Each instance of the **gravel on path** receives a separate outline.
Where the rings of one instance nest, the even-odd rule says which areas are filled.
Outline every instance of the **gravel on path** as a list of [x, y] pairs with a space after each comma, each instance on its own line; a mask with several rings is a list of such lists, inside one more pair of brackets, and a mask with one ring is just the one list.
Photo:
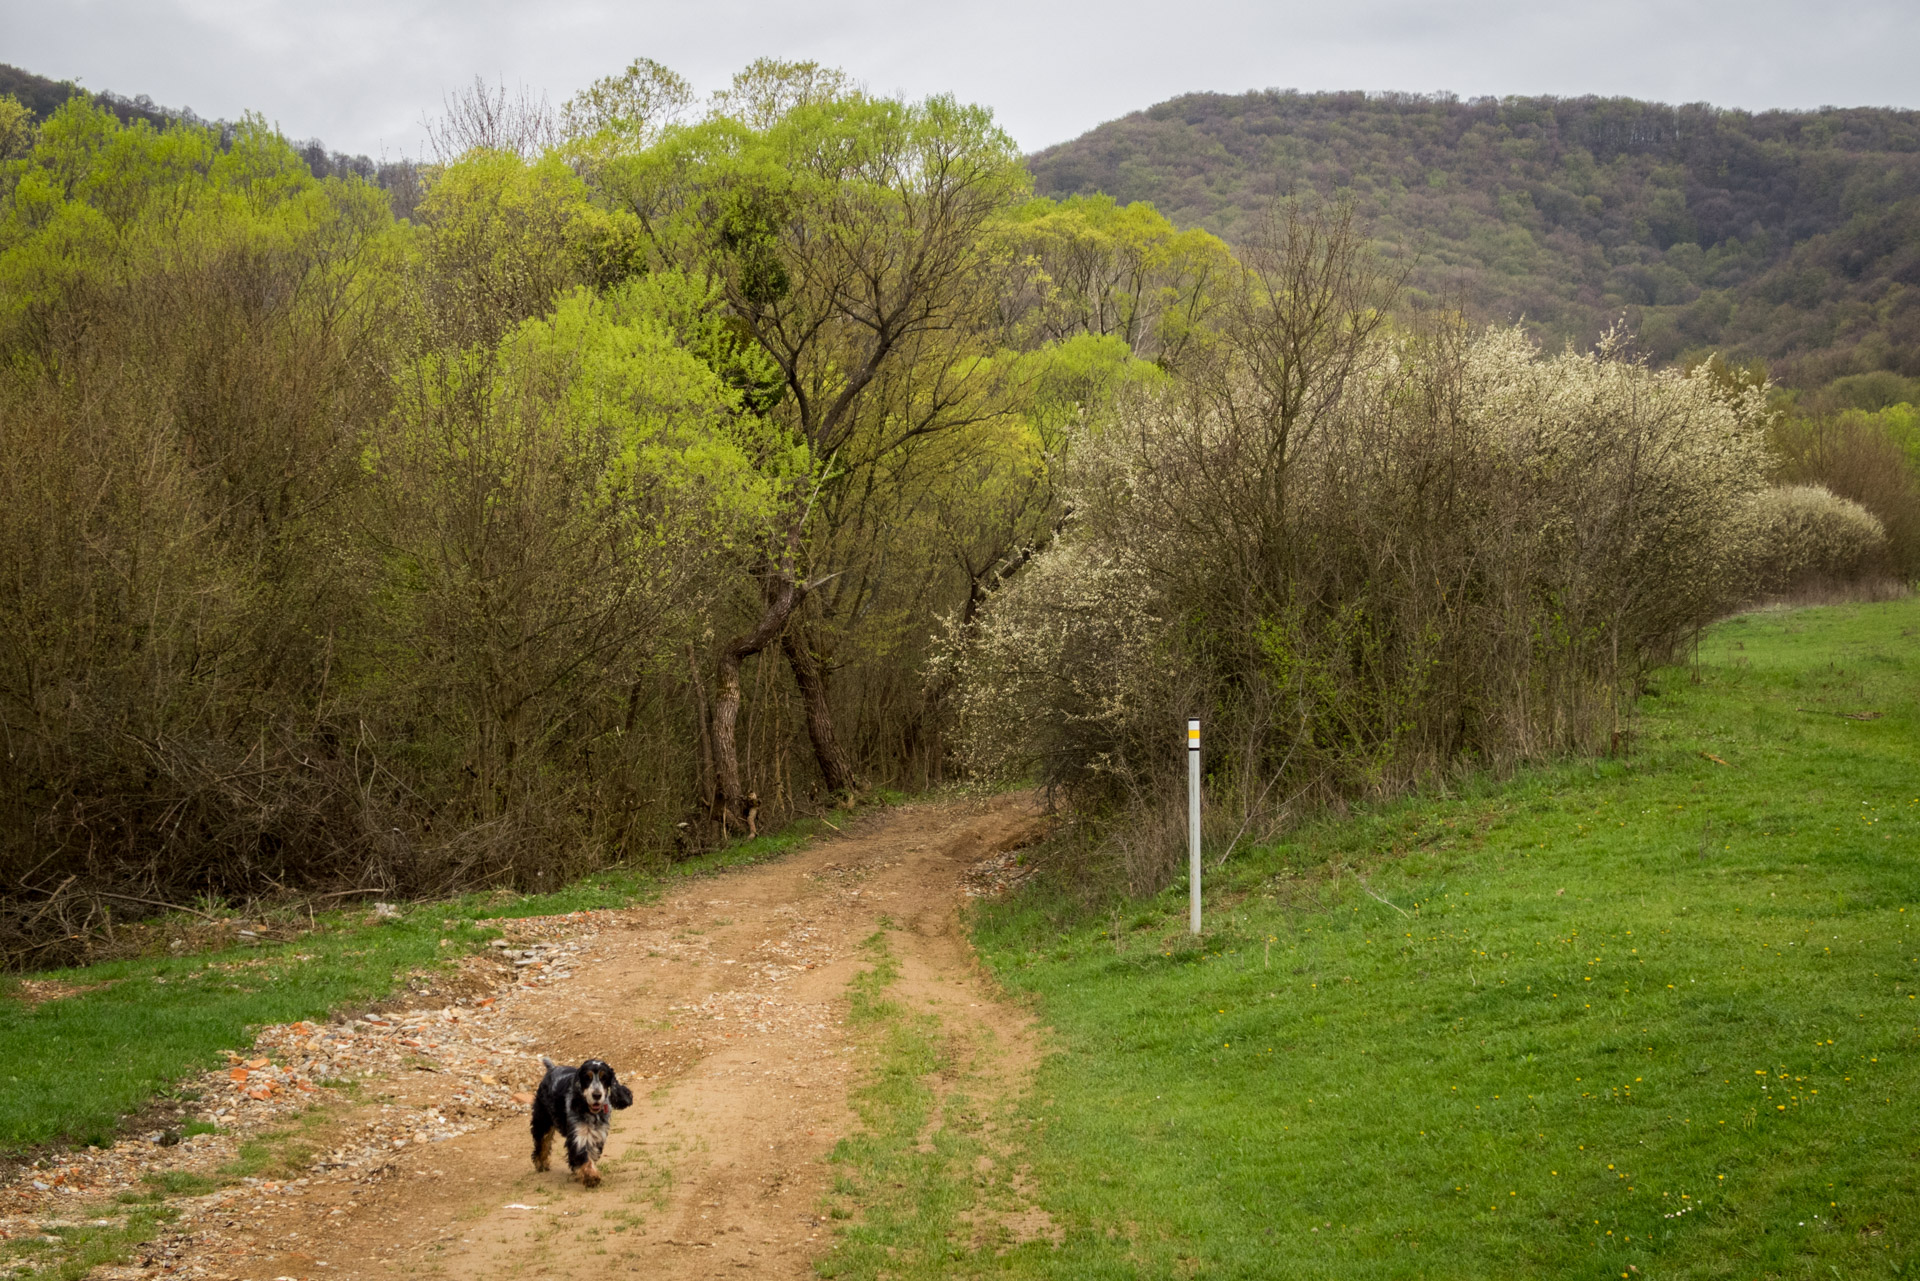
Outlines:
[[[703, 1277], [738, 1266], [766, 1276], [807, 1276], [832, 1233], [818, 1215], [832, 1143], [857, 1123], [847, 1104], [852, 1047], [844, 1026], [846, 984], [859, 967], [859, 943], [883, 922], [902, 930], [913, 967], [969, 996], [942, 1017], [974, 1020], [975, 1041], [1008, 1049], [1011, 1081], [1036, 1059], [1027, 1016], [999, 1005], [979, 981], [954, 909], [963, 897], [1001, 893], [1024, 872], [1011, 850], [1031, 839], [1041, 820], [1030, 796], [976, 803], [917, 804], [875, 814], [845, 836], [761, 866], [710, 878], [646, 907], [492, 921], [506, 936], [461, 964], [463, 997], [445, 1004], [267, 1027], [219, 1068], [182, 1084], [199, 1093], [193, 1118], [212, 1132], [160, 1131], [73, 1153], [0, 1183], [0, 1239], [48, 1235], [58, 1227], [124, 1224], [133, 1197], [165, 1187], [176, 1218], [126, 1264], [96, 1269], [97, 1279], [178, 1276], [239, 1281], [426, 1275], [472, 1278], [559, 1267], [558, 1275], [599, 1276], [577, 1251], [586, 1239], [653, 1277]], [[557, 1172], [533, 1174], [524, 1127], [543, 1052], [563, 1062], [605, 1056], [637, 1093], [636, 1107], [616, 1116], [604, 1188], [588, 1193]], [[261, 1173], [232, 1180], [250, 1161]]]

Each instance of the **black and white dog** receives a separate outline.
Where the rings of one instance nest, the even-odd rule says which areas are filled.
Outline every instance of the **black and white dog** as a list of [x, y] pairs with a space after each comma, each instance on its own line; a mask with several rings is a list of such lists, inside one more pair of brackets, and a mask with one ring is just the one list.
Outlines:
[[597, 1059], [588, 1059], [577, 1068], [557, 1064], [543, 1055], [546, 1072], [534, 1098], [531, 1128], [534, 1145], [532, 1159], [537, 1172], [549, 1170], [551, 1149], [556, 1131], [564, 1138], [570, 1172], [579, 1175], [587, 1188], [597, 1186], [601, 1177], [596, 1164], [604, 1149], [609, 1133], [611, 1109], [626, 1109], [634, 1101], [631, 1089], [618, 1082], [611, 1065]]

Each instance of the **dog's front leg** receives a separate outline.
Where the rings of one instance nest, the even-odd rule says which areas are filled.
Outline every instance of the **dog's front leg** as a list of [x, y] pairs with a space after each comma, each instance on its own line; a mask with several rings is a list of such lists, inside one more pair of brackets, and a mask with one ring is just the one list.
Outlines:
[[571, 1172], [579, 1176], [584, 1186], [591, 1188], [597, 1186], [602, 1179], [596, 1163], [605, 1139], [592, 1127], [576, 1126], [570, 1132], [568, 1140], [568, 1153]]

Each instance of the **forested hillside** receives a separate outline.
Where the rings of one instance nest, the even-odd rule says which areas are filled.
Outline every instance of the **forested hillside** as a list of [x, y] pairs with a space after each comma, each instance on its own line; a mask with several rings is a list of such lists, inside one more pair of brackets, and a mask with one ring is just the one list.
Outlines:
[[71, 81], [59, 81], [0, 62], [0, 95], [10, 95], [26, 107], [37, 121], [44, 121], [71, 97], [85, 96], [124, 122], [143, 120], [158, 127], [174, 120], [197, 121], [198, 116], [189, 109], [172, 109], [155, 104], [146, 94], [130, 97], [109, 91], [91, 92]]
[[1463, 304], [1483, 320], [1527, 319], [1547, 339], [1589, 341], [1624, 314], [1644, 350], [1664, 360], [1717, 348], [1740, 360], [1765, 359], [1776, 377], [1804, 388], [1874, 370], [1920, 373], [1920, 112], [1864, 108], [1758, 113], [1617, 99], [1493, 98], [1269, 91], [1241, 95], [1193, 94], [1124, 117], [1029, 158], [1038, 194], [1107, 193], [1122, 202], [1148, 201], [1181, 226], [1201, 226], [1238, 243], [1276, 195], [1351, 193], [1377, 241], [1410, 264], [1415, 295]]
[[[171, 107], [155, 103], [149, 95], [139, 94], [131, 97], [109, 90], [91, 92], [71, 81], [59, 81], [0, 62], [0, 96], [10, 96], [26, 108], [33, 123], [42, 123], [73, 96], [84, 97], [125, 124], [140, 121], [161, 129], [173, 124], [208, 125], [230, 137], [235, 127], [231, 122], [205, 120], [189, 107]], [[320, 139], [312, 138], [292, 143], [316, 178], [357, 176], [388, 190], [402, 216], [412, 212], [419, 195], [416, 162], [405, 159], [376, 162], [368, 157], [330, 150]]]

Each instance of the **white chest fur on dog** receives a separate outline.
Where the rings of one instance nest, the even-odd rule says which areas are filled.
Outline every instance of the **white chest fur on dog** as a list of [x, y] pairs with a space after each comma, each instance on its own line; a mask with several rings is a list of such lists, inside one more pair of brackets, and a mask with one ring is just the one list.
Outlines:
[[605, 1114], [592, 1116], [585, 1122], [571, 1121], [569, 1130], [570, 1146], [575, 1145], [590, 1153], [591, 1160], [597, 1162], [603, 1152], [610, 1133], [610, 1124]]

